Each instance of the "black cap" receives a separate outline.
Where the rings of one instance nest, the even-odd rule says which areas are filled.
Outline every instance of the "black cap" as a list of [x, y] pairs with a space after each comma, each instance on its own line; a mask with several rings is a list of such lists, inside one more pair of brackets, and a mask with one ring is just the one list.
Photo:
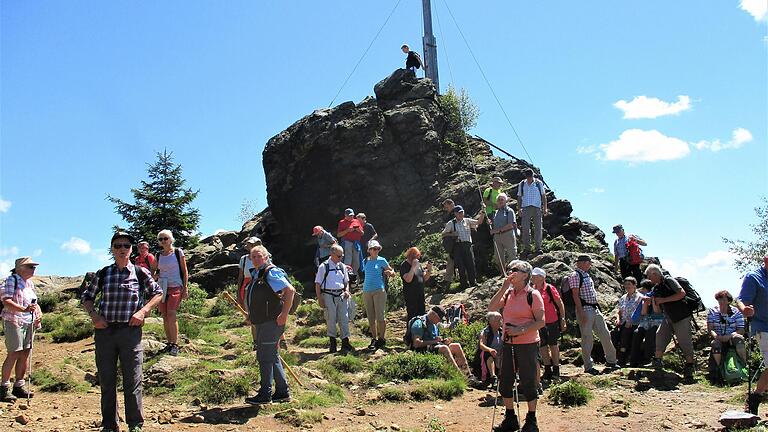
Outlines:
[[529, 168], [523, 170], [523, 175], [526, 177], [532, 177], [534, 174], [533, 170]]
[[591, 260], [590, 256], [586, 255], [579, 255], [577, 259], [577, 262], [591, 262]]
[[618, 224], [614, 226], [612, 230], [613, 233], [619, 233], [622, 229], [623, 231], [623, 226], [620, 224]]
[[453, 213], [464, 212], [464, 210], [462, 206], [460, 205], [456, 205], [453, 210]]
[[134, 237], [128, 233], [123, 231], [118, 231], [112, 236], [110, 244], [111, 243], [113, 243], [116, 239], [121, 238], [127, 238], [132, 245], [136, 242]]
[[444, 318], [445, 314], [445, 312], [441, 306], [433, 306], [431, 309], [431, 311], [435, 312], [439, 317], [442, 320]]

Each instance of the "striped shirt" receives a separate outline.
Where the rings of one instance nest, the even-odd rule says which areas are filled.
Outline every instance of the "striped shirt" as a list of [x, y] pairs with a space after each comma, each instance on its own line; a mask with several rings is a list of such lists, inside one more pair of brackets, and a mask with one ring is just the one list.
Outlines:
[[546, 190], [541, 180], [534, 178], [532, 183], [528, 184], [527, 180], [521, 181], [518, 187], [518, 199], [521, 203], [521, 208], [530, 206], [542, 208], [542, 195], [544, 195]]
[[741, 312], [733, 306], [729, 305], [730, 311], [730, 315], [723, 314], [718, 306], [713, 307], [708, 310], [707, 319], [707, 323], [712, 325], [715, 332], [720, 336], [729, 335], [739, 330], [743, 330], [745, 326], [744, 322], [744, 318]]
[[[31, 304], [32, 299], [38, 299], [34, 290], [34, 282], [30, 279], [25, 281], [24, 279], [16, 274], [13, 274], [5, 280], [0, 300], [10, 299], [15, 303], [26, 308]], [[18, 327], [24, 324], [30, 324], [34, 319], [39, 318], [39, 313], [36, 311], [32, 313], [11, 311], [8, 307], [3, 307], [2, 314], [2, 319], [10, 322]]]
[[585, 306], [585, 303], [593, 304], [597, 304], [597, 293], [592, 279], [589, 273], [577, 268], [569, 277], [568, 281], [570, 289], [575, 290], [579, 290], [580, 278], [584, 280], [580, 290], [579, 295], [583, 307], [590, 307], [594, 308], [594, 306]]
[[458, 242], [472, 242], [471, 235], [471, 229], [479, 227], [479, 221], [475, 219], [465, 217], [460, 221], [454, 219], [446, 223], [445, 228], [443, 232], [445, 233], [458, 232]]
[[[95, 301], [97, 295], [101, 292], [101, 299], [98, 304], [98, 312], [109, 323], [128, 323], [130, 319], [144, 304], [144, 298], [151, 298], [162, 293], [160, 286], [154, 280], [146, 269], [130, 263], [120, 271], [115, 263], [106, 268], [101, 288], [99, 286], [99, 279], [101, 271], [94, 277], [87, 289], [84, 290], [81, 296], [81, 301]], [[142, 288], [136, 271], [143, 272], [144, 287]]]

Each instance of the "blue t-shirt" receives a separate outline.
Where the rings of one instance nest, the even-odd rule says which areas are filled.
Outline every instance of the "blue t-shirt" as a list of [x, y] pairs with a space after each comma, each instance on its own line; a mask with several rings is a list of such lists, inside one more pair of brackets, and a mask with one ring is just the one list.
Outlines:
[[739, 298], [744, 304], [754, 306], [755, 313], [751, 320], [751, 333], [755, 334], [759, 332], [768, 332], [768, 275], [764, 266], [759, 269], [749, 272], [744, 278]]
[[422, 316], [420, 319], [416, 319], [411, 326], [411, 334], [414, 341], [417, 338], [419, 338], [423, 341], [429, 341], [436, 340], [439, 335], [438, 327], [431, 323], [426, 316]]
[[[269, 268], [266, 278], [268, 284], [272, 289], [276, 293], [281, 291], [285, 288], [290, 285], [289, 281], [287, 280], [287, 276], [284, 270], [280, 268], [276, 267]], [[256, 279], [259, 275], [259, 273], [264, 267], [257, 269], [254, 268], [250, 270], [252, 279]]]
[[370, 292], [384, 289], [384, 281], [383, 272], [385, 268], [389, 266], [388, 261], [379, 255], [375, 260], [369, 257], [364, 260], [363, 272], [365, 273], [365, 278], [363, 288], [363, 292]]

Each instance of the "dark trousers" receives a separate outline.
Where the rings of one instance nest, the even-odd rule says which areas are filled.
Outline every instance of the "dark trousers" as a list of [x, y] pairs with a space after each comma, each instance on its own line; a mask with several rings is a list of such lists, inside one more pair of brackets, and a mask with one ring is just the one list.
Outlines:
[[424, 285], [422, 284], [417, 287], [409, 287], [404, 293], [404, 295], [407, 313], [407, 319], [409, 320], [414, 317], [426, 314], [425, 307], [425, 298]]
[[461, 288], [464, 289], [476, 285], [476, 272], [472, 244], [469, 242], [457, 242], [454, 248], [454, 262], [459, 274], [460, 284]]
[[630, 366], [637, 367], [647, 364], [652, 358], [655, 352], [655, 346], [656, 332], [659, 326], [655, 326], [648, 329], [641, 327], [637, 327], [632, 338], [631, 347]]
[[142, 366], [143, 362], [142, 331], [141, 327], [128, 326], [122, 323], [109, 325], [106, 329], [96, 329], [94, 338], [95, 344], [95, 353], [101, 393], [102, 428], [118, 430], [117, 382], [117, 363], [119, 359], [123, 380], [125, 407], [125, 419], [130, 427], [143, 425], [142, 388]]
[[257, 360], [259, 364], [260, 376], [260, 395], [271, 395], [272, 381], [275, 380], [275, 394], [284, 394], [288, 393], [288, 385], [285, 373], [279, 357], [278, 348], [278, 343], [284, 331], [285, 326], [278, 326], [276, 321], [269, 321], [258, 325], [257, 336]]
[[617, 361], [620, 366], [624, 366], [630, 356], [634, 332], [637, 328], [637, 325], [627, 327], [623, 324], [621, 326], [614, 329], [611, 334], [614, 345], [617, 349]]
[[634, 265], [629, 264], [626, 258], [622, 258], [619, 262], [620, 266], [620, 271], [622, 279], [628, 276], [633, 276], [637, 281], [637, 286], [642, 281], [643, 275], [640, 269], [640, 264]]

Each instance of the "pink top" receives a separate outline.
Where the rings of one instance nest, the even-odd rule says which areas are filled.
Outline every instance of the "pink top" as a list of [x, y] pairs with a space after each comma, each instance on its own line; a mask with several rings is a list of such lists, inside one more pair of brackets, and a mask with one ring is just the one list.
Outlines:
[[[534, 311], [544, 311], [544, 304], [540, 293], [536, 290], [530, 287], [516, 292], [511, 286], [504, 295], [505, 301], [502, 313], [504, 325], [510, 323], [516, 326], [530, 325], [535, 322]], [[536, 343], [540, 340], [538, 331], [530, 331], [520, 336], [517, 336], [512, 339], [512, 344], [525, 344]], [[530, 307], [527, 300], [528, 290], [532, 292], [532, 303]]]
[[[559, 320], [558, 315], [558, 310], [556, 305], [557, 301], [561, 299], [559, 291], [557, 288], [550, 284], [545, 284], [545, 286], [540, 292], [544, 304], [545, 314], [545, 324], [551, 324], [556, 322]], [[552, 294], [552, 298], [551, 301], [547, 288], [548, 287]]]

